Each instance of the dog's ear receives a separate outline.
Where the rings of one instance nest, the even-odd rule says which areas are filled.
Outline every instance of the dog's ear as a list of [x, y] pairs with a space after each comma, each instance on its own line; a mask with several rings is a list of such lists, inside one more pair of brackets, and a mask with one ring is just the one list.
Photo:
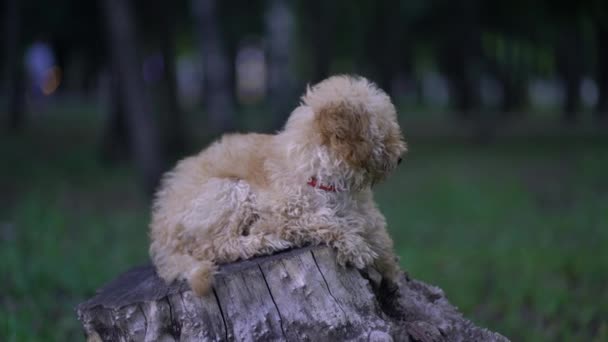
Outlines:
[[315, 124], [317, 129], [321, 136], [321, 142], [328, 147], [351, 165], [357, 167], [363, 167], [370, 157], [373, 147], [369, 140], [369, 124], [370, 126], [369, 114], [365, 112], [365, 109], [351, 106], [344, 102], [328, 104], [319, 109], [315, 116]]

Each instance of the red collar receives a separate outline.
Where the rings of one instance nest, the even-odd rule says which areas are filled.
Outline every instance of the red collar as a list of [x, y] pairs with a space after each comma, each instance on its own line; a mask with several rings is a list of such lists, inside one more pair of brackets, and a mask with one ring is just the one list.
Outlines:
[[325, 191], [332, 192], [336, 192], [336, 190], [335, 186], [332, 185], [318, 184], [317, 180], [315, 177], [311, 177], [308, 181], [307, 184], [315, 188], [318, 188]]

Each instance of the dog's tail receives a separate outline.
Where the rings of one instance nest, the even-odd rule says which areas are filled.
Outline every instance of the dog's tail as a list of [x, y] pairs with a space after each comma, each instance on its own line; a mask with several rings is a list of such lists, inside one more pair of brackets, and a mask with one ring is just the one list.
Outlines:
[[213, 284], [214, 275], [217, 271], [217, 265], [210, 261], [199, 261], [194, 269], [188, 274], [187, 279], [190, 286], [194, 293], [198, 296], [203, 296], [207, 294], [211, 291]]
[[213, 285], [213, 280], [214, 276], [217, 271], [217, 266], [212, 260], [199, 260], [188, 254], [174, 253], [165, 253], [165, 250], [159, 249], [157, 245], [153, 243], [151, 247], [151, 257], [157, 271], [158, 275], [168, 283], [170, 283], [177, 279], [186, 279], [196, 296], [203, 296], [209, 293]]

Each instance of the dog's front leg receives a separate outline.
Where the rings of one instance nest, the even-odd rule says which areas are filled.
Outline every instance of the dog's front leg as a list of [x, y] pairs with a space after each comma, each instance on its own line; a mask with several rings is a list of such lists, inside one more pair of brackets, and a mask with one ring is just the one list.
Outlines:
[[367, 218], [368, 222], [365, 226], [365, 232], [363, 235], [369, 243], [371, 247], [378, 255], [377, 259], [374, 262], [374, 266], [388, 283], [396, 283], [399, 276], [401, 274], [398, 259], [394, 252], [393, 246], [393, 242], [388, 233], [386, 221], [384, 217], [372, 203], [362, 215]]
[[346, 232], [337, 239], [331, 242], [330, 246], [336, 248], [337, 254], [337, 262], [342, 266], [348, 264], [352, 265], [358, 269], [363, 269], [373, 264], [375, 259], [377, 259], [378, 255], [371, 247], [365, 239], [356, 233], [350, 233]]
[[363, 269], [372, 264], [378, 255], [371, 247], [361, 234], [363, 229], [359, 222], [336, 217], [311, 215], [307, 217], [305, 216], [295, 220], [291, 220], [281, 228], [280, 233], [281, 238], [292, 242], [297, 246], [302, 246], [307, 244], [311, 244], [315, 245], [324, 244], [336, 249], [337, 253], [337, 262], [342, 266], [350, 264], [359, 269]]

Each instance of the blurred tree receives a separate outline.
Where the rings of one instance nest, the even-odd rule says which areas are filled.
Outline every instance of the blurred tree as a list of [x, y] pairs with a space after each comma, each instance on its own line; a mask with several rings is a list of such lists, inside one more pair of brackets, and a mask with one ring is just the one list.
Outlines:
[[135, 31], [128, 2], [121, 0], [103, 0], [101, 6], [107, 25], [111, 54], [118, 72], [120, 85], [124, 95], [123, 108], [127, 115], [127, 125], [133, 154], [146, 191], [151, 195], [160, 179], [161, 171], [161, 161], [157, 129], [155, 120], [149, 107], [140, 71], [140, 65], [137, 55], [137, 43]]
[[563, 106], [563, 121], [567, 123], [573, 123], [578, 120], [580, 108], [580, 88], [582, 80], [582, 56], [583, 52], [582, 39], [580, 32], [575, 25], [560, 25], [556, 46], [556, 50], [555, 54], [558, 74], [561, 78], [564, 85], [565, 95]]
[[596, 116], [599, 121], [604, 123], [608, 123], [608, 24], [604, 22], [597, 24], [596, 33], [596, 41], [598, 69], [597, 70], [598, 95], [598, 101], [596, 109]]
[[436, 38], [439, 45], [438, 50], [438, 61], [440, 69], [447, 77], [449, 86], [451, 103], [456, 115], [462, 118], [472, 118], [479, 106], [478, 73], [474, 67], [478, 67], [481, 54], [481, 31], [479, 9], [479, 2], [475, 0], [460, 2], [456, 2], [445, 0], [435, 0], [435, 9], [432, 13], [428, 23], [438, 36]]
[[588, 13], [594, 26], [595, 34], [595, 42], [597, 63], [596, 76], [596, 81], [598, 85], [598, 100], [595, 111], [596, 119], [601, 123], [608, 124], [608, 3], [603, 0], [593, 0], [589, 2]]
[[21, 19], [22, 15], [20, 0], [6, 0], [4, 11], [4, 61], [6, 81], [1, 86], [5, 87], [5, 93], [7, 97], [7, 111], [9, 116], [8, 120], [9, 128], [14, 131], [21, 129], [24, 123], [25, 109], [25, 100], [24, 96], [25, 88], [24, 73], [22, 60], [23, 56], [22, 27]]
[[164, 66], [163, 83], [166, 90], [167, 104], [166, 112], [168, 117], [168, 149], [173, 153], [178, 153], [183, 151], [185, 146], [182, 115], [178, 100], [177, 85], [177, 80], [175, 50], [175, 21], [174, 13], [169, 13], [161, 16], [164, 20], [161, 24], [163, 28], [161, 34], [161, 50], [163, 57]]
[[364, 35], [364, 58], [370, 65], [370, 73], [379, 85], [395, 97], [405, 94], [397, 94], [393, 88], [397, 81], [410, 81], [414, 74], [415, 37], [427, 43], [436, 39], [422, 28], [424, 18], [429, 15], [427, 2], [418, 0], [404, 1], [392, 0], [374, 2], [365, 15], [364, 19], [370, 23]]
[[[75, 88], [87, 86], [89, 91], [95, 87], [98, 74], [106, 59], [106, 47], [98, 42], [104, 40], [103, 27], [99, 13], [98, 3], [94, 1], [66, 0], [23, 0], [19, 2], [23, 9], [23, 16], [27, 21], [28, 25], [24, 25], [22, 39], [26, 46], [33, 42], [41, 40], [50, 44], [56, 65], [60, 67], [62, 74], [71, 79], [71, 81], [79, 77], [83, 82], [79, 84], [74, 84]], [[83, 72], [83, 75], [75, 75], [71, 68], [75, 64], [83, 61], [83, 67], [77, 72]], [[61, 81], [59, 91], [61, 91], [68, 82]]]
[[[103, 19], [99, 14], [99, 7], [98, 2], [94, 1], [66, 0], [60, 0], [68, 2], [64, 10], [67, 12], [64, 16], [56, 18], [54, 25], [59, 27], [53, 31], [58, 31], [56, 41], [62, 41], [65, 48], [65, 67], [63, 68], [67, 78], [70, 65], [75, 62], [74, 57], [80, 55], [84, 63], [82, 79], [84, 90], [89, 92], [93, 92], [97, 90], [100, 71], [107, 63], [109, 56], [107, 45], [102, 43], [106, 38]], [[50, 6], [57, 6], [57, 0], [44, 0], [50, 2]], [[71, 23], [66, 26], [66, 22]]]
[[224, 49], [223, 43], [215, 0], [192, 0], [192, 5], [196, 28], [199, 40], [199, 46], [202, 59], [206, 96], [205, 96], [207, 112], [211, 126], [211, 130], [215, 133], [234, 129], [236, 126], [235, 119], [234, 98], [231, 85], [232, 84], [230, 75], [232, 65], [226, 56]]
[[129, 141], [129, 135], [127, 123], [127, 119], [125, 114], [124, 91], [120, 82], [119, 67], [115, 58], [111, 58], [108, 110], [109, 111], [106, 117], [106, 121], [103, 133], [101, 146], [102, 150], [102, 157], [105, 161], [112, 162], [126, 159], [132, 154], [130, 153], [131, 147]]
[[336, 1], [311, 0], [299, 2], [298, 10], [301, 12], [301, 24], [305, 46], [308, 46], [311, 56], [311, 63], [312, 70], [310, 76], [306, 77], [306, 81], [312, 84], [319, 82], [329, 76], [331, 62], [334, 51], [336, 21], [342, 19], [336, 17]]
[[585, 46], [583, 39], [582, 25], [587, 18], [586, 12], [589, 4], [586, 2], [579, 2], [553, 1], [545, 0], [543, 7], [545, 11], [546, 21], [543, 26], [551, 30], [550, 40], [553, 44], [554, 48], [555, 63], [557, 75], [563, 83], [565, 91], [562, 112], [562, 121], [565, 123], [573, 123], [579, 120], [580, 114], [580, 88], [582, 80], [583, 65], [585, 58]]
[[292, 104], [293, 90], [292, 73], [291, 66], [292, 52], [294, 48], [292, 40], [294, 33], [294, 18], [291, 7], [286, 0], [271, 0], [268, 4], [268, 8], [265, 16], [266, 22], [268, 42], [268, 85], [270, 104], [273, 117], [273, 128], [278, 128], [282, 126], [286, 118], [289, 114]]
[[162, 77], [159, 81], [159, 87], [154, 87], [157, 92], [155, 99], [160, 109], [157, 114], [162, 124], [161, 126], [167, 152], [172, 155], [181, 155], [185, 148], [185, 134], [183, 128], [183, 115], [179, 104], [177, 84], [176, 61], [177, 20], [185, 18], [185, 9], [180, 1], [176, 1], [168, 6], [166, 2], [161, 0], [145, 1], [137, 0], [135, 4], [139, 10], [137, 16], [141, 23], [143, 35], [147, 45], [154, 50], [159, 51], [162, 59]]
[[529, 42], [536, 39], [535, 35], [544, 33], [539, 32], [538, 18], [544, 10], [538, 3], [531, 3], [525, 0], [497, 0], [480, 2], [481, 24], [484, 33], [482, 58], [487, 66], [487, 71], [501, 83], [503, 92], [502, 101], [500, 108], [501, 116], [506, 117], [521, 116], [525, 113], [523, 109], [527, 102], [527, 84], [531, 66], [525, 63], [522, 48], [522, 42]]
[[268, 6], [266, 0], [234, 0], [230, 1], [220, 1], [216, 3], [217, 8], [215, 13], [218, 17], [219, 36], [222, 41], [222, 47], [230, 66], [228, 69], [227, 77], [230, 83], [230, 88], [235, 90], [236, 84], [236, 76], [234, 70], [234, 65], [238, 51], [242, 47], [244, 42], [256, 42], [267, 33], [266, 31], [265, 12]]
[[402, 21], [402, 17], [400, 9], [402, 1], [397, 0], [376, 1], [373, 7], [368, 15], [370, 24], [365, 41], [366, 45], [364, 52], [366, 60], [370, 62], [373, 67], [373, 77], [380, 87], [390, 92], [392, 82], [396, 75], [398, 70], [408, 69], [408, 63], [405, 59], [406, 48], [403, 39], [408, 21]]
[[525, 67], [517, 57], [515, 53], [516, 48], [513, 46], [514, 42], [510, 40], [502, 40], [501, 43], [504, 47], [504, 55], [502, 61], [496, 56], [484, 56], [490, 73], [499, 81], [502, 86], [502, 102], [500, 106], [500, 111], [503, 118], [521, 117], [524, 113], [523, 108], [526, 103], [527, 95], [527, 91], [526, 84], [527, 80]]

